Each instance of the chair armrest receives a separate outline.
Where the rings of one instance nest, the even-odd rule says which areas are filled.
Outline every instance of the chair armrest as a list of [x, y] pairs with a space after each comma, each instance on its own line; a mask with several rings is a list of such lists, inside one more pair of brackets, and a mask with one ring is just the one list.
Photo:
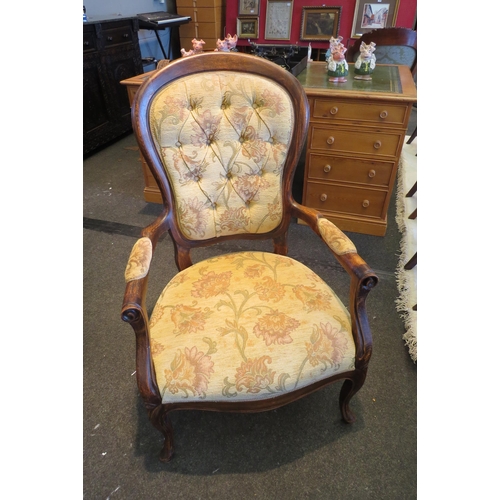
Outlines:
[[147, 288], [147, 282], [150, 266], [156, 245], [161, 235], [167, 231], [167, 212], [163, 212], [153, 223], [145, 228], [142, 232], [142, 237], [134, 244], [126, 266], [125, 275], [126, 286], [122, 309], [122, 319], [130, 323], [137, 321], [141, 318], [141, 321], [147, 321], [147, 314], [143, 304], [145, 300]]
[[360, 280], [370, 276], [376, 277], [373, 272], [366, 263], [359, 255], [355, 246], [349, 238], [334, 224], [324, 217], [322, 213], [314, 209], [302, 205], [293, 200], [292, 205], [292, 216], [296, 217], [304, 221], [329, 247], [336, 258], [345, 270], [353, 277]]
[[125, 272], [125, 279], [127, 283], [130, 281], [137, 280], [143, 278], [148, 274], [153, 252], [153, 246], [151, 240], [147, 237], [141, 237], [134, 245], [128, 260]]
[[365, 302], [368, 293], [378, 282], [378, 277], [359, 255], [353, 243], [342, 231], [329, 221], [318, 211], [304, 206], [292, 200], [292, 215], [306, 222], [320, 237], [328, 246], [338, 261], [351, 277], [349, 300], [349, 307], [351, 314], [353, 331], [356, 347], [356, 365], [359, 369], [367, 365], [371, 355], [372, 347], [372, 338], [367, 316]]
[[136, 336], [136, 362], [137, 382], [141, 396], [147, 409], [153, 411], [161, 402], [161, 398], [154, 373], [149, 335], [149, 321], [145, 302], [150, 266], [156, 245], [161, 235], [168, 231], [167, 212], [165, 212], [141, 232], [142, 236], [135, 244], [130, 254], [125, 273], [126, 285], [121, 314], [122, 320], [131, 324]]

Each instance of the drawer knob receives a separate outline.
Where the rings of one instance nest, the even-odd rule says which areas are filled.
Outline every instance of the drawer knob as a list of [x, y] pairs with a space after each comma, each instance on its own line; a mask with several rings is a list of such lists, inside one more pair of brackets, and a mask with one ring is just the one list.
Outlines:
[[335, 137], [331, 136], [327, 139], [326, 143], [327, 141], [327, 144], [331, 145], [333, 144], [335, 139], [333, 138]]
[[333, 115], [334, 115], [338, 113], [338, 108], [334, 106], [334, 108], [333, 106], [330, 110], [330, 114]]
[[374, 178], [376, 174], [376, 171], [373, 169], [372, 169], [368, 172], [368, 176], [371, 178]]
[[381, 141], [379, 140], [378, 140], [374, 143], [373, 147], [376, 149], [379, 149], [382, 145]]
[[362, 205], [365, 208], [369, 207], [369, 200], [363, 200]]
[[324, 193], [320, 195], [320, 200], [323, 202], [327, 200], [327, 194]]
[[113, 37], [112, 36], [108, 36], [107, 39], [108, 41], [112, 41], [113, 39]]
[[384, 110], [379, 114], [381, 115], [379, 115], [381, 119], [383, 119], [387, 118], [388, 114], [389, 113], [385, 110]]
[[323, 170], [324, 170], [325, 173], [329, 173], [331, 171], [331, 167], [328, 163], [327, 165], [325, 165]]
[[125, 38], [125, 39], [129, 37], [129, 35], [130, 34], [127, 33], [123, 34], [123, 38]]
[[87, 41], [84, 41], [83, 45], [85, 46], [89, 46], [91, 44]]

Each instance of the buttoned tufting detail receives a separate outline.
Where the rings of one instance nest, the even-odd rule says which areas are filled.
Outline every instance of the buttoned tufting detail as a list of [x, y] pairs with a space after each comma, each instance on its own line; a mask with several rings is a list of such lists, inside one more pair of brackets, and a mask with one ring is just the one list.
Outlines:
[[293, 106], [287, 93], [271, 80], [229, 71], [220, 73], [210, 72], [180, 78], [159, 91], [151, 103], [150, 125], [176, 200], [179, 225], [185, 237], [197, 239], [211, 238], [224, 235], [253, 232], [263, 233], [272, 230], [280, 223], [282, 216], [282, 171], [290, 141], [294, 118]]

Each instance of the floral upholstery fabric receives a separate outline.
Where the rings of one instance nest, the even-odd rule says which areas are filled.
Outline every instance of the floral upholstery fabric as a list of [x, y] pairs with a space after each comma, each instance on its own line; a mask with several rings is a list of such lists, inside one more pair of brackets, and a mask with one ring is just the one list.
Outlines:
[[294, 121], [294, 111], [288, 94], [273, 81], [254, 75], [249, 76], [235, 72], [207, 72], [181, 78], [161, 89], [151, 102], [150, 123], [155, 141], [176, 199], [177, 217], [183, 235], [189, 239], [205, 239], [232, 234], [268, 232], [278, 226], [282, 217], [282, 170], [291, 137]]
[[125, 280], [127, 282], [145, 277], [148, 272], [152, 257], [152, 243], [148, 237], [142, 237], [134, 245], [128, 260], [125, 272]]
[[336, 226], [332, 222], [325, 218], [321, 218], [318, 222], [319, 232], [332, 251], [338, 255], [342, 255], [348, 253], [353, 253], [357, 252], [356, 247], [348, 237]]
[[239, 252], [202, 261], [177, 274], [164, 289], [153, 311], [150, 321], [151, 349], [159, 388], [164, 403], [194, 400], [217, 401], [238, 400], [242, 401], [269, 398], [299, 388], [326, 377], [353, 369], [355, 352], [349, 313], [329, 286], [312, 271], [299, 262], [285, 256], [261, 252]]

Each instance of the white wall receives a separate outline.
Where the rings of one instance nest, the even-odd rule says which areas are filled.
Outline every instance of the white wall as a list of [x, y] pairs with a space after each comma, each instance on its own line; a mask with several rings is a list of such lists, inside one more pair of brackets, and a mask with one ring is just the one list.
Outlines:
[[[175, 13], [177, 8], [174, 0], [83, 0], [83, 5], [85, 5], [87, 16], [89, 21], [96, 19], [133, 16], [137, 14], [160, 11]], [[154, 57], [158, 60], [164, 58], [154, 31], [141, 29], [139, 32], [139, 42], [142, 57]], [[170, 30], [167, 28], [158, 32], [168, 58], [169, 52]], [[145, 66], [143, 70], [148, 71], [154, 69], [154, 66]]]
[[100, 18], [104, 16], [114, 17], [119, 16], [131, 16], [142, 13], [167, 10], [165, 0], [161, 2], [157, 0], [84, 0], [81, 2], [85, 5], [88, 18], [91, 22], [93, 16]]

